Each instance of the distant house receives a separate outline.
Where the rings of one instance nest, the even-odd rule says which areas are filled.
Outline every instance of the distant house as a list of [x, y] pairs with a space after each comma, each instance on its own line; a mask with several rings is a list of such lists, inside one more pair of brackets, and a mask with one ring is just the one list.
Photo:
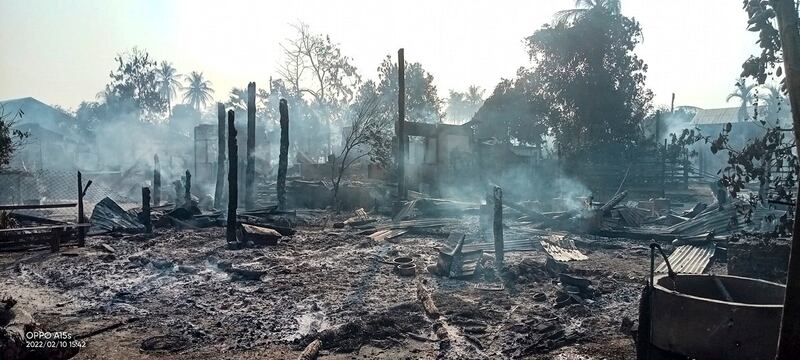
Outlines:
[[[691, 128], [698, 128], [704, 136], [710, 136], [712, 140], [717, 138], [726, 124], [730, 123], [733, 127], [729, 136], [729, 144], [735, 148], [742, 148], [749, 140], [759, 137], [765, 133], [763, 121], [769, 126], [778, 125], [783, 128], [792, 128], [791, 110], [787, 104], [776, 114], [768, 114], [767, 106], [747, 107], [746, 113], [748, 118], [744, 120], [740, 106], [736, 107], [709, 109], [698, 109], [690, 124]], [[723, 153], [711, 154], [710, 145], [704, 142], [698, 142], [694, 147], [698, 154], [697, 162], [700, 169], [705, 173], [714, 174], [720, 169], [726, 166], [727, 158]], [[752, 118], [757, 113], [757, 119]]]
[[45, 168], [56, 169], [73, 168], [77, 160], [81, 144], [80, 138], [75, 129], [75, 120], [73, 116], [31, 97], [0, 101], [3, 113], [13, 116], [22, 112], [22, 117], [16, 118], [14, 128], [22, 131], [30, 135], [23, 142], [22, 146], [15, 155], [10, 164], [12, 168], [31, 170], [36, 170]]

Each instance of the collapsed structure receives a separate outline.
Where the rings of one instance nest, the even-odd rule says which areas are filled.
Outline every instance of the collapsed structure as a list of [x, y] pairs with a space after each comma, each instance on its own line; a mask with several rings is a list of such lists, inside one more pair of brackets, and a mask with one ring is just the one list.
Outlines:
[[[399, 50], [399, 111], [394, 140], [396, 169], [382, 168], [366, 158], [343, 170], [336, 156], [318, 164], [291, 146], [289, 104], [283, 98], [279, 103], [280, 133], [271, 137], [255, 123], [255, 83], [249, 83], [246, 123], [219, 104], [217, 124], [196, 126], [190, 155], [161, 148], [159, 153], [136, 154], [130, 168], [79, 172], [50, 166], [46, 161], [31, 162], [26, 152], [18, 169], [0, 174], [0, 249], [7, 294], [0, 318], [0, 350], [7, 359], [29, 356], [68, 357], [95, 341], [123, 340], [148, 353], [252, 352], [278, 358], [345, 353], [374, 357], [385, 352], [453, 358], [527, 358], [546, 354], [576, 357], [591, 351], [611, 358], [614, 354], [738, 359], [769, 358], [774, 355], [786, 269], [774, 259], [788, 257], [789, 204], [761, 204], [726, 198], [708, 173], [688, 161], [688, 148], [673, 158], [654, 149], [637, 163], [587, 164], [572, 170], [585, 176], [584, 180], [556, 171], [558, 159], [545, 159], [540, 148], [513, 145], [479, 137], [479, 121], [458, 125], [406, 122], [403, 49]], [[63, 307], [70, 315], [40, 325], [20, 307], [28, 299], [22, 289], [42, 286], [45, 311]], [[76, 342], [29, 351], [23, 345], [29, 329], [70, 332]], [[256, 155], [274, 152], [278, 154], [277, 165]], [[72, 329], [74, 318], [97, 327]], [[334, 185], [338, 170], [346, 172], [342, 186]]]

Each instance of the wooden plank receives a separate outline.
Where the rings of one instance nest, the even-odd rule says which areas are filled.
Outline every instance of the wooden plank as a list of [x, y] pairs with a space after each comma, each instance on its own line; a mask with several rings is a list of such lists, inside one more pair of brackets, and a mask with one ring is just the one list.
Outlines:
[[88, 223], [84, 223], [82, 224], [73, 224], [55, 225], [36, 227], [15, 228], [7, 229], [0, 229], [0, 235], [5, 234], [12, 234], [25, 231], [30, 231], [51, 230], [68, 228], [72, 229], [77, 228], [86, 228], [92, 225]]
[[36, 209], [41, 209], [64, 208], [68, 208], [77, 206], [77, 203], [59, 203], [55, 204], [31, 204], [9, 205], [0, 205], [0, 210], [15, 210]]

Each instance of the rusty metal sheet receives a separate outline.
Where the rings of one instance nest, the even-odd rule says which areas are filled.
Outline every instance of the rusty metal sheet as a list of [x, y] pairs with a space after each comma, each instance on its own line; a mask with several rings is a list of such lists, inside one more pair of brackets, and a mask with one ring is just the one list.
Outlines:
[[[705, 245], [686, 245], [678, 246], [668, 258], [670, 264], [673, 270], [677, 273], [698, 274], [702, 274], [705, 270], [710, 262], [711, 257], [715, 254], [716, 245], [712, 243]], [[656, 269], [656, 273], [663, 273], [667, 272], [666, 263], [662, 262]]]
[[545, 251], [555, 260], [560, 261], [569, 261], [573, 260], [577, 261], [586, 260], [589, 258], [579, 251], [575, 245], [573, 240], [563, 235], [557, 234], [553, 234], [548, 236], [547, 240], [541, 240], [540, 242]]

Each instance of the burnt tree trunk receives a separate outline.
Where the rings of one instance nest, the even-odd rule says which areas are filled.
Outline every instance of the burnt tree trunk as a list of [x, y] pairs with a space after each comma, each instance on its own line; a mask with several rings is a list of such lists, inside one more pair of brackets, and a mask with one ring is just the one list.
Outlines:
[[285, 99], [281, 99], [279, 104], [280, 122], [281, 131], [280, 140], [280, 149], [277, 180], [277, 197], [279, 209], [286, 209], [286, 192], [285, 188], [288, 163], [289, 135], [289, 122], [287, 101]]
[[251, 82], [248, 84], [247, 117], [247, 153], [245, 177], [245, 209], [252, 209], [254, 206], [254, 198], [255, 164], [255, 123], [256, 107], [255, 103], [256, 87], [255, 82]]
[[228, 110], [228, 165], [228, 204], [227, 221], [226, 238], [229, 243], [236, 241], [236, 213], [238, 202], [238, 183], [237, 179], [238, 175], [238, 153], [236, 136], [237, 132], [235, 126], [235, 116], [233, 110]]
[[151, 209], [150, 205], [151, 195], [149, 187], [142, 187], [142, 213], [141, 218], [142, 222], [145, 227], [145, 233], [152, 233], [151, 214]]
[[222, 200], [224, 195], [225, 171], [225, 148], [226, 144], [225, 137], [225, 111], [223, 103], [217, 103], [218, 113], [218, 143], [217, 169], [215, 189], [214, 208], [218, 210], [222, 208]]
[[[794, 358], [800, 353], [800, 201], [796, 201], [792, 237], [792, 244], [790, 254], [784, 304], [776, 359], [783, 360]], [[800, 35], [798, 31], [798, 17], [793, 0], [772, 0], [777, 17], [782, 46], [786, 84], [788, 90], [793, 122], [795, 142], [800, 153]], [[800, 194], [800, 183], [798, 183], [798, 194]]]

